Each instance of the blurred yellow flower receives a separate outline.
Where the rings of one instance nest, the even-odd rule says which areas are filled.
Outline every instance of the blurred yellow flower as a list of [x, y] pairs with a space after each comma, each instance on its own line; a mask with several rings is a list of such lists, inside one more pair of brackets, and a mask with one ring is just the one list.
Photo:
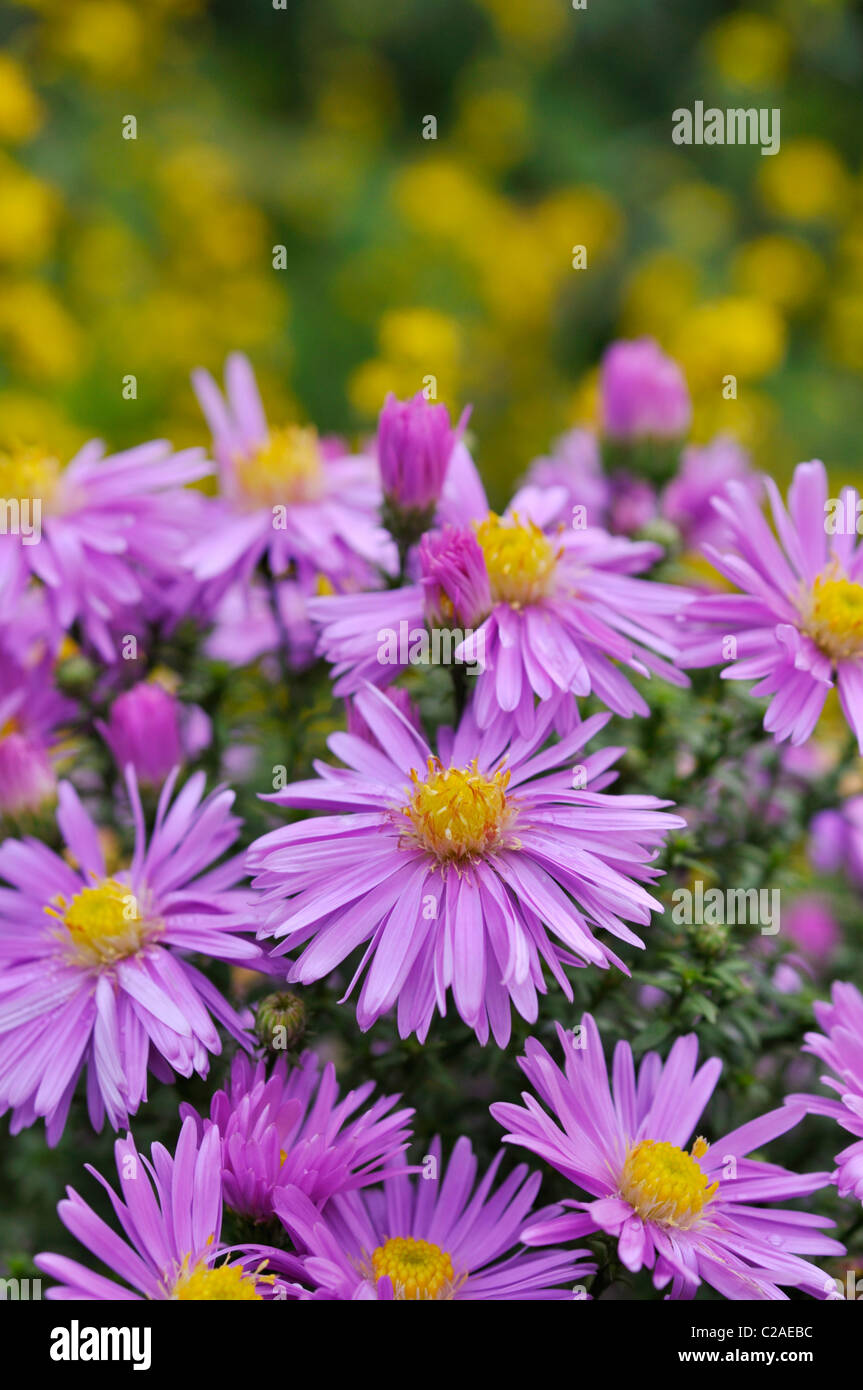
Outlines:
[[435, 310], [427, 308], [406, 308], [389, 311], [382, 316], [378, 332], [379, 342], [384, 355], [392, 360], [401, 360], [417, 366], [427, 364], [430, 359], [454, 365], [458, 355], [460, 343], [460, 330], [455, 320]]
[[43, 260], [53, 248], [60, 209], [60, 198], [57, 191], [18, 165], [6, 153], [0, 154], [0, 264], [32, 266]]
[[698, 273], [694, 261], [669, 251], [662, 250], [649, 254], [628, 278], [623, 291], [621, 330], [624, 337], [634, 337], [649, 334], [667, 346], [679, 322], [695, 303], [697, 291]]
[[70, 285], [76, 294], [93, 302], [112, 303], [133, 297], [146, 280], [151, 261], [147, 249], [124, 222], [113, 220], [79, 226], [69, 252]]
[[611, 196], [598, 188], [580, 186], [555, 191], [542, 200], [534, 209], [532, 216], [538, 235], [548, 243], [550, 255], [561, 276], [569, 276], [572, 266], [572, 246], [585, 245], [589, 267], [609, 257], [619, 241], [623, 224], [622, 214]]
[[507, 207], [504, 201], [487, 188], [467, 167], [448, 157], [435, 155], [418, 163], [411, 164], [397, 172], [393, 185], [393, 197], [397, 208], [412, 225], [432, 235], [448, 239], [482, 254]]
[[15, 367], [23, 376], [38, 380], [44, 379], [59, 380], [70, 377], [80, 368], [84, 342], [77, 326], [49, 287], [35, 280], [0, 285], [0, 337]]
[[727, 374], [747, 380], [760, 379], [780, 365], [785, 353], [786, 333], [783, 319], [774, 307], [767, 301], [740, 295], [705, 302], [696, 306], [681, 320], [671, 352], [683, 365], [693, 389], [712, 385], [720, 395], [723, 379]]
[[732, 265], [732, 278], [742, 294], [766, 299], [782, 310], [794, 311], [809, 303], [823, 285], [825, 269], [822, 260], [809, 244], [798, 238], [776, 234], [762, 236], [742, 245], [735, 254]]
[[799, 221], [842, 220], [849, 212], [850, 185], [844, 165], [835, 150], [823, 140], [800, 138], [782, 145], [776, 155], [762, 159], [759, 170], [759, 181], [762, 197], [768, 209], [780, 216]]
[[568, 424], [572, 426], [598, 426], [599, 418], [599, 366], [592, 368], [582, 376], [571, 396], [568, 409]]
[[47, 451], [59, 458], [70, 459], [88, 436], [79, 426], [72, 424], [54, 400], [18, 389], [0, 391], [0, 447], [7, 449], [22, 442], [38, 442]]
[[466, 91], [461, 103], [459, 114], [453, 134], [453, 143], [459, 151], [482, 167], [499, 173], [522, 161], [530, 146], [530, 109], [523, 95], [511, 87], [499, 86]]
[[225, 151], [215, 145], [202, 141], [189, 141], [164, 151], [155, 170], [156, 185], [163, 197], [167, 209], [179, 213], [194, 214], [199, 204], [214, 199], [220, 201], [234, 194], [238, 188], [238, 173]]
[[713, 26], [708, 37], [708, 50], [721, 76], [730, 84], [757, 89], [779, 82], [786, 75], [791, 47], [791, 35], [779, 21], [763, 14], [751, 12], [739, 12], [725, 17]]
[[561, 247], [559, 258], [555, 255], [553, 246], [528, 216], [510, 217], [500, 228], [500, 233], [493, 243], [477, 248], [476, 267], [478, 291], [498, 324], [519, 330], [526, 327], [540, 328], [547, 324], [556, 283], [561, 276], [573, 274], [567, 247]]
[[77, 0], [71, 5], [54, 6], [42, 31], [43, 41], [52, 55], [81, 69], [86, 76], [101, 83], [117, 85], [140, 74], [157, 36], [157, 16], [125, 0]]
[[429, 387], [437, 400], [452, 399], [455, 391], [461, 345], [461, 332], [454, 320], [434, 310], [422, 308], [409, 308], [389, 311], [383, 315], [377, 330], [381, 356], [361, 364], [351, 375], [348, 385], [349, 398], [356, 411], [367, 417], [377, 414], [389, 390], [403, 399]]
[[214, 200], [201, 205], [176, 236], [174, 264], [179, 273], [197, 278], [206, 278], [214, 268], [221, 270], [237, 270], [269, 260], [268, 224], [264, 214], [254, 204], [237, 199]]
[[44, 121], [44, 110], [19, 61], [8, 52], [0, 52], [0, 141], [15, 143], [28, 140], [38, 131]]
[[523, 0], [479, 0], [480, 4], [492, 18], [501, 36], [514, 45], [543, 53], [550, 49], [557, 40], [564, 36], [570, 23], [578, 23], [578, 18], [559, 0], [532, 0], [526, 5]]

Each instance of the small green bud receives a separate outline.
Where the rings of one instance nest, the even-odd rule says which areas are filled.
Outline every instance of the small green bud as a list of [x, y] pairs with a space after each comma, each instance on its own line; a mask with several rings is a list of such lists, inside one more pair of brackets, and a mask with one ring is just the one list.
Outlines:
[[264, 1047], [274, 1053], [296, 1051], [305, 1036], [307, 1023], [306, 1008], [299, 996], [289, 990], [266, 996], [258, 1003], [254, 1025], [256, 1036]]

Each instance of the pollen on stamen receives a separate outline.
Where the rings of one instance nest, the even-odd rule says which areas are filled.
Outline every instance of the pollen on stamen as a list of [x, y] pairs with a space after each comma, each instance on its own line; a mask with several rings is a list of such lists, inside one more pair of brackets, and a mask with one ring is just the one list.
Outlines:
[[410, 824], [409, 840], [427, 850], [441, 861], [462, 861], [484, 856], [507, 843], [515, 843], [507, 836], [517, 814], [507, 795], [510, 772], [501, 768], [489, 778], [479, 771], [476, 758], [466, 768], [444, 767], [437, 758], [428, 758], [427, 778], [423, 781], [415, 768], [411, 772], [413, 791], [409, 801], [400, 811]]
[[44, 450], [30, 446], [23, 446], [0, 451], [0, 495], [4, 498], [39, 499], [44, 509], [56, 491], [62, 469], [59, 461]]
[[[241, 1266], [225, 1264], [214, 1267], [209, 1266], [202, 1260], [191, 1267], [190, 1259], [187, 1255], [171, 1293], [172, 1299], [179, 1301], [264, 1301], [257, 1288], [258, 1274], [245, 1272]], [[273, 1276], [265, 1276], [268, 1282], [273, 1282]]]
[[454, 1271], [451, 1256], [434, 1243], [411, 1237], [395, 1237], [389, 1239], [371, 1254], [371, 1268], [375, 1280], [388, 1276], [392, 1283], [395, 1299], [402, 1301], [440, 1301], [453, 1298], [454, 1289]]
[[863, 656], [863, 585], [849, 579], [843, 575], [836, 562], [815, 578], [810, 591], [804, 594], [800, 601], [803, 630], [823, 653], [835, 661]]
[[130, 887], [110, 877], [90, 887], [84, 888], [68, 899], [59, 894], [44, 910], [61, 924], [61, 930], [55, 934], [73, 963], [88, 967], [104, 967], [136, 954], [151, 936], [157, 932], [159, 924], [147, 919]]
[[251, 454], [238, 454], [234, 460], [236, 478], [243, 496], [254, 505], [270, 506], [312, 501], [321, 494], [322, 459], [317, 433], [313, 427], [289, 425], [271, 431], [266, 441]]
[[484, 555], [493, 602], [506, 602], [516, 607], [533, 604], [551, 592], [556, 567], [560, 554], [539, 527], [532, 523], [522, 523], [517, 516], [505, 522], [493, 512], [476, 527], [476, 536]]
[[643, 1220], [678, 1229], [689, 1229], [701, 1219], [704, 1210], [719, 1188], [718, 1180], [710, 1182], [697, 1161], [707, 1153], [709, 1146], [705, 1140], [698, 1137], [689, 1153], [665, 1141], [643, 1140], [633, 1146], [626, 1157], [619, 1185], [620, 1196], [629, 1203]]

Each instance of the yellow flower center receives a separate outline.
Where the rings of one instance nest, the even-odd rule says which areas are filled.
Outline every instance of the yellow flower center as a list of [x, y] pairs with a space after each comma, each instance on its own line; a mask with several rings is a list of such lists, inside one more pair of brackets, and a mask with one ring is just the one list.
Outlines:
[[158, 925], [146, 920], [140, 912], [138, 901], [127, 886], [109, 877], [96, 886], [83, 889], [68, 900], [59, 894], [45, 909], [46, 913], [58, 919], [66, 930], [57, 934], [66, 947], [70, 948], [74, 963], [86, 966], [105, 966], [133, 955], [139, 950]]
[[44, 507], [53, 497], [60, 477], [61, 467], [59, 461], [42, 450], [31, 446], [24, 446], [0, 451], [0, 499], [39, 499]]
[[202, 1260], [189, 1271], [187, 1258], [182, 1272], [173, 1289], [173, 1298], [180, 1301], [263, 1301], [262, 1296], [257, 1290], [257, 1274], [246, 1274], [240, 1266], [225, 1264], [210, 1268]]
[[0, 741], [20, 731], [20, 726], [17, 719], [13, 716], [6, 720], [0, 727]]
[[836, 661], [863, 655], [863, 585], [841, 577], [838, 566], [834, 565], [816, 577], [810, 593], [804, 597], [801, 607], [804, 630], [821, 651]]
[[321, 493], [321, 456], [316, 429], [312, 427], [289, 425], [270, 432], [267, 441], [251, 455], [238, 455], [235, 460], [237, 481], [245, 497], [255, 505], [282, 505], [313, 500]]
[[631, 1205], [641, 1218], [672, 1227], [687, 1229], [697, 1222], [705, 1206], [719, 1189], [718, 1179], [711, 1184], [696, 1160], [708, 1152], [709, 1144], [702, 1138], [697, 1138], [691, 1154], [667, 1142], [645, 1140], [635, 1144], [627, 1156], [620, 1182], [620, 1196]]
[[[510, 778], [509, 771], [498, 770], [491, 779], [479, 772], [476, 759], [466, 768], [444, 768], [437, 758], [428, 758], [428, 778], [423, 782], [414, 768], [410, 774], [414, 789], [410, 800], [401, 810], [412, 825], [411, 839], [443, 861], [462, 860], [485, 855], [504, 844], [505, 833], [515, 817], [515, 809], [508, 800], [506, 791]], [[511, 848], [518, 842], [510, 841]]]
[[371, 1259], [375, 1280], [387, 1275], [391, 1279], [396, 1300], [443, 1300], [452, 1298], [454, 1275], [451, 1257], [436, 1244], [410, 1237], [394, 1237], [373, 1251]]
[[503, 522], [495, 513], [490, 513], [487, 519], [477, 525], [476, 534], [485, 559], [493, 602], [508, 602], [516, 607], [534, 603], [549, 593], [560, 553], [534, 523], [521, 524], [515, 516], [512, 522]]

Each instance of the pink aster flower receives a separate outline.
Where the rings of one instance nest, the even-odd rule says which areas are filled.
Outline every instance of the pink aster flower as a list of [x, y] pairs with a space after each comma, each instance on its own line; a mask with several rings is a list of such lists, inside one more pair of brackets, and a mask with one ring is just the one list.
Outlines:
[[50, 1145], [61, 1135], [77, 1080], [86, 1066], [88, 1111], [94, 1127], [100, 1129], [105, 1115], [117, 1129], [146, 1097], [148, 1067], [161, 1080], [207, 1073], [210, 1055], [221, 1051], [215, 1019], [245, 1045], [251, 1045], [240, 1018], [187, 956], [195, 952], [231, 963], [259, 960], [261, 950], [245, 936], [258, 925], [249, 892], [234, 888], [242, 874], [239, 857], [211, 866], [236, 841], [240, 822], [229, 813], [234, 793], [221, 789], [204, 798], [204, 775], [195, 774], [172, 801], [176, 775], [164, 784], [150, 838], [146, 834], [135, 776], [127, 778], [135, 831], [135, 848], [130, 866], [109, 874], [97, 830], [69, 783], [60, 783], [57, 821], [72, 863], [35, 839], [7, 840], [0, 848], [0, 875], [9, 886], [0, 891], [0, 1114], [11, 1109], [13, 1133], [44, 1117]]
[[[275, 652], [280, 652], [291, 668], [297, 670], [305, 669], [314, 661], [317, 635], [307, 612], [307, 594], [298, 580], [286, 579], [270, 586], [261, 582], [241, 580], [231, 584], [214, 605], [208, 616], [212, 621], [212, 627], [204, 642], [204, 651], [210, 658], [236, 666], [246, 665]], [[277, 668], [273, 679], [279, 679]]]
[[827, 809], [816, 814], [810, 823], [810, 838], [808, 852], [811, 863], [821, 873], [834, 873], [842, 869], [859, 888], [863, 888], [863, 796], [857, 795], [844, 799], [838, 807]]
[[796, 899], [788, 911], [783, 914], [783, 925], [789, 937], [815, 962], [823, 968], [835, 952], [841, 941], [841, 932], [828, 903], [815, 896], [807, 896]]
[[[401, 687], [393, 687], [387, 691], [387, 697], [390, 702], [412, 726], [418, 733], [422, 734], [422, 723], [418, 706], [407, 690]], [[366, 723], [354, 699], [350, 698], [345, 701], [346, 724], [348, 733], [368, 742], [382, 751], [380, 743], [372, 730]]]
[[174, 767], [197, 755], [210, 740], [210, 721], [199, 707], [185, 706], [169, 691], [156, 681], [143, 681], [120, 694], [112, 701], [107, 722], [96, 720], [95, 725], [105, 740], [119, 768], [133, 767], [140, 784], [160, 786]]
[[545, 530], [548, 518], [559, 508], [560, 496], [530, 486], [517, 495], [503, 519], [492, 513], [474, 526], [474, 539], [449, 532], [450, 559], [438, 541], [420, 547], [421, 583], [383, 594], [360, 594], [316, 600], [309, 606], [312, 619], [321, 625], [320, 651], [334, 666], [337, 694], [350, 694], [366, 681], [381, 685], [393, 680], [408, 660], [409, 647], [400, 645], [398, 662], [383, 658], [382, 634], [404, 630], [407, 634], [441, 624], [448, 610], [439, 599], [444, 594], [456, 618], [468, 620], [473, 629], [455, 649], [453, 658], [481, 668], [474, 687], [477, 718], [484, 728], [503, 712], [513, 714], [522, 734], [529, 734], [536, 700], [559, 699], [562, 694], [595, 695], [622, 717], [648, 713], [648, 706], [615, 662], [647, 677], [652, 670], [677, 685], [687, 685], [687, 678], [675, 668], [677, 632], [672, 619], [690, 599], [688, 590], [635, 577], [662, 556], [661, 546], [614, 537], [597, 528]]
[[399, 1033], [425, 1038], [436, 1010], [444, 1015], [450, 987], [459, 1014], [485, 1044], [491, 1031], [501, 1047], [510, 1037], [510, 1005], [531, 1022], [537, 1018], [537, 992], [545, 992], [543, 962], [570, 999], [564, 965], [625, 966], [593, 933], [597, 927], [632, 945], [643, 945], [627, 923], [647, 924], [661, 905], [643, 888], [659, 875], [651, 863], [668, 830], [685, 824], [654, 797], [604, 795], [619, 748], [605, 749], [583, 759], [581, 749], [609, 717], [592, 717], [544, 752], [554, 715], [551, 703], [541, 708], [530, 737], [508, 736], [501, 720], [482, 732], [469, 708], [456, 731], [440, 731], [437, 754], [380, 690], [369, 688], [355, 698], [360, 714], [377, 739], [378, 748], [348, 733], [334, 733], [328, 746], [348, 767], [318, 766], [319, 778], [294, 784], [266, 798], [282, 805], [319, 809], [329, 813], [275, 830], [253, 844], [248, 863], [265, 898], [277, 901], [261, 934], [282, 939], [276, 954], [307, 944], [289, 978], [307, 984], [326, 976], [361, 945], [366, 945], [355, 979], [366, 972], [356, 1011], [363, 1031], [397, 1004]]
[[236, 1212], [262, 1222], [273, 1215], [276, 1195], [286, 1187], [297, 1187], [320, 1209], [334, 1196], [378, 1181], [383, 1165], [407, 1147], [411, 1132], [404, 1126], [415, 1112], [411, 1109], [394, 1110], [398, 1096], [380, 1097], [363, 1110], [375, 1087], [370, 1081], [340, 1099], [334, 1066], [329, 1062], [322, 1071], [315, 1053], [305, 1052], [296, 1068], [288, 1068], [285, 1057], [280, 1057], [268, 1075], [264, 1061], [254, 1064], [242, 1054], [235, 1056], [227, 1089], [217, 1091], [211, 1101], [209, 1120], [201, 1120], [189, 1105], [181, 1105], [181, 1115], [193, 1117], [202, 1133], [216, 1126], [221, 1138], [225, 1203]]
[[214, 453], [219, 467], [220, 500], [215, 508], [210, 529], [191, 550], [188, 564], [199, 581], [245, 579], [265, 556], [273, 578], [292, 572], [310, 594], [319, 575], [324, 575], [337, 589], [374, 581], [376, 569], [394, 569], [395, 551], [379, 521], [381, 494], [374, 461], [370, 456], [350, 456], [339, 442], [321, 441], [313, 427], [269, 427], [251, 366], [243, 355], [234, 353], [226, 361], [224, 399], [210, 373], [198, 369], [192, 381], [213, 436]]
[[554, 523], [570, 524], [574, 506], [584, 507], [586, 524], [592, 526], [607, 526], [612, 495], [612, 479], [603, 473], [598, 438], [591, 430], [574, 427], [555, 442], [551, 454], [535, 459], [528, 470], [525, 481], [526, 485], [548, 491], [557, 489], [562, 500], [559, 509], [552, 518]]
[[646, 337], [631, 341], [617, 341], [609, 347], [603, 357], [600, 373], [600, 397], [602, 430], [610, 438], [621, 442], [650, 438], [660, 440], [675, 439], [685, 434], [691, 422], [692, 407], [685, 379], [678, 364], [665, 355], [653, 339]]
[[125, 630], [124, 616], [158, 601], [156, 596], [179, 576], [192, 518], [203, 499], [183, 487], [212, 471], [201, 449], [174, 453], [167, 442], [152, 442], [106, 458], [100, 441], [91, 441], [64, 467], [46, 452], [34, 449], [0, 454], [0, 495], [20, 503], [21, 533], [0, 535], [0, 593], [16, 602], [34, 579], [43, 585], [57, 643], [75, 622], [103, 660], [114, 663], [120, 655], [116, 634]]
[[[115, 1152], [120, 1194], [89, 1164], [87, 1170], [107, 1192], [122, 1235], [106, 1222], [70, 1187], [57, 1209], [64, 1225], [116, 1278], [103, 1275], [66, 1256], [46, 1252], [35, 1257], [36, 1267], [59, 1282], [45, 1293], [48, 1299], [75, 1301], [177, 1300], [182, 1301], [258, 1301], [273, 1295], [274, 1276], [267, 1274], [267, 1247], [244, 1247], [241, 1253], [220, 1241], [223, 1208], [218, 1132], [211, 1128], [199, 1141], [193, 1120], [185, 1121], [174, 1156], [160, 1143], [153, 1144], [151, 1161], [138, 1152], [131, 1135], [116, 1141]], [[290, 1269], [291, 1258], [279, 1252], [279, 1268]]]
[[731, 659], [722, 674], [725, 679], [756, 680], [751, 694], [770, 697], [763, 727], [779, 741], [803, 744], [815, 729], [829, 689], [837, 683], [841, 706], [863, 754], [863, 552], [854, 532], [829, 534], [827, 474], [820, 460], [798, 465], [789, 491], [787, 511], [773, 480], [765, 476], [777, 537], [773, 534], [746, 486], [731, 481], [714, 506], [732, 534], [736, 550], [722, 553], [707, 545], [703, 550], [720, 572], [743, 592], [710, 594], [696, 599], [685, 612], [688, 640], [683, 644], [682, 665], [704, 668]]
[[695, 549], [705, 544], [723, 544], [728, 538], [726, 524], [713, 506], [713, 498], [721, 495], [727, 483], [737, 480], [748, 493], [754, 503], [758, 503], [761, 495], [761, 479], [752, 472], [748, 454], [731, 437], [719, 435], [705, 446], [691, 446], [683, 450], [678, 473], [665, 488], [661, 502], [661, 514], [678, 528], [686, 546]]
[[[448, 1165], [441, 1173], [441, 1141], [433, 1139], [425, 1163], [428, 1169], [417, 1180], [403, 1173], [387, 1173], [381, 1188], [335, 1196], [322, 1216], [302, 1191], [286, 1188], [276, 1194], [276, 1210], [301, 1251], [305, 1279], [314, 1285], [313, 1299], [328, 1300], [442, 1301], [449, 1300], [518, 1301], [562, 1300], [580, 1296], [579, 1282], [595, 1273], [595, 1264], [583, 1261], [589, 1250], [554, 1251], [540, 1255], [519, 1249], [520, 1234], [538, 1193], [541, 1178], [521, 1164], [495, 1188], [500, 1154], [477, 1184], [477, 1161], [467, 1138], [457, 1140]], [[533, 1214], [537, 1220], [558, 1209]]]
[[657, 1053], [647, 1053], [636, 1071], [630, 1045], [622, 1041], [616, 1046], [610, 1087], [600, 1036], [592, 1017], [586, 1013], [577, 1036], [556, 1026], [565, 1061], [563, 1072], [539, 1042], [529, 1038], [521, 1066], [538, 1097], [523, 1092], [524, 1106], [498, 1102], [490, 1110], [507, 1132], [505, 1139], [543, 1158], [590, 1198], [566, 1201], [570, 1213], [531, 1225], [523, 1235], [530, 1246], [564, 1242], [600, 1229], [617, 1238], [619, 1259], [631, 1272], [652, 1268], [655, 1288], [671, 1287], [671, 1298], [692, 1298], [702, 1280], [729, 1299], [782, 1299], [781, 1285], [823, 1297], [830, 1280], [800, 1255], [843, 1254], [845, 1248], [817, 1229], [834, 1224], [819, 1216], [790, 1209], [769, 1210], [764, 1203], [809, 1195], [829, 1182], [828, 1173], [796, 1174], [747, 1155], [796, 1125], [803, 1108], [786, 1105], [709, 1142], [692, 1134], [721, 1074], [721, 1060], [712, 1058], [696, 1070], [698, 1041], [694, 1034], [676, 1039], [664, 1065]]
[[76, 708], [58, 692], [54, 684], [53, 659], [47, 654], [35, 662], [23, 663], [0, 641], [0, 815], [16, 816], [38, 810], [55, 799], [57, 784], [55, 765], [62, 738], [62, 725], [73, 717]]
[[852, 1195], [863, 1202], [863, 997], [853, 984], [836, 981], [832, 986], [830, 1003], [818, 1001], [814, 1004], [815, 1019], [822, 1031], [806, 1033], [803, 1051], [815, 1055], [833, 1073], [820, 1077], [822, 1083], [838, 1095], [838, 1100], [810, 1094], [788, 1096], [787, 1104], [803, 1104], [809, 1112], [829, 1117], [855, 1137], [855, 1142], [836, 1154], [837, 1172], [833, 1175], [841, 1197]]

